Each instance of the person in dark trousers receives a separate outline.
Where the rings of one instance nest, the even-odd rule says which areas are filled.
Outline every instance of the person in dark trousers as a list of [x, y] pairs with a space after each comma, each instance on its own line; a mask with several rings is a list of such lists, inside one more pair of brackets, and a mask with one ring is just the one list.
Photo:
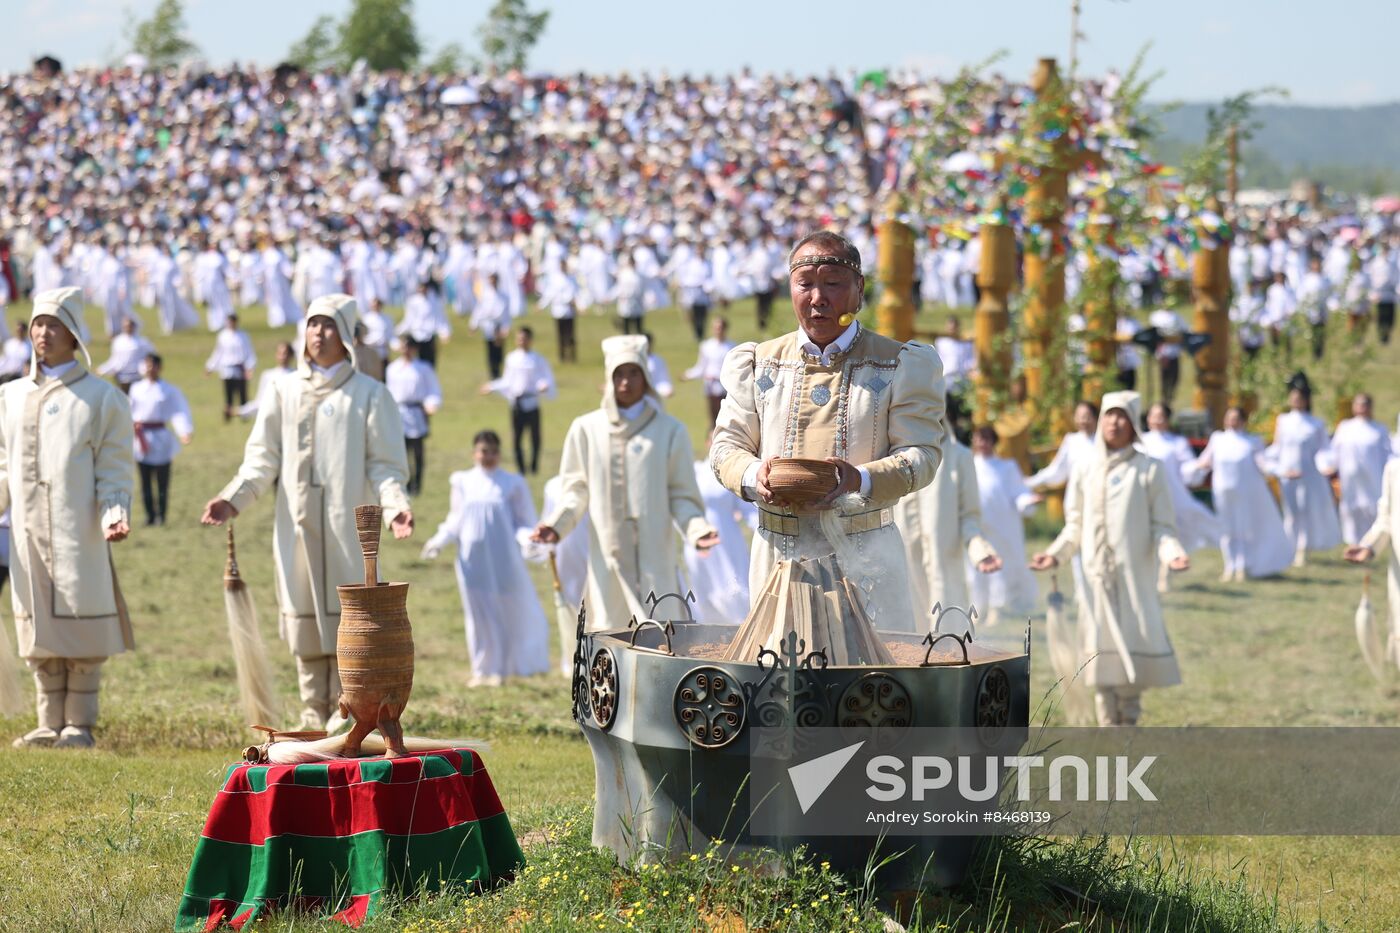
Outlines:
[[143, 378], [132, 384], [128, 393], [134, 425], [135, 457], [138, 467], [148, 527], [164, 525], [166, 520], [172, 462], [180, 447], [189, 443], [193, 433], [193, 423], [189, 405], [180, 389], [161, 379], [162, 359], [158, 354], [147, 354], [142, 366]]
[[411, 497], [421, 492], [425, 458], [425, 442], [429, 434], [429, 420], [440, 408], [442, 401], [442, 390], [434, 369], [418, 358], [419, 345], [412, 340], [401, 340], [399, 357], [386, 368], [384, 381], [399, 410], [409, 464], [409, 475], [406, 490]]
[[231, 314], [226, 318], [224, 327], [218, 332], [214, 349], [206, 363], [206, 373], [217, 373], [223, 383], [224, 399], [223, 417], [225, 422], [231, 420], [237, 410], [248, 403], [248, 382], [256, 366], [256, 358], [251, 340], [247, 334], [239, 329], [237, 315]]
[[[514, 451], [520, 474], [538, 473], [539, 456], [541, 443], [541, 399], [552, 399], [556, 392], [553, 373], [546, 359], [532, 349], [533, 331], [529, 326], [521, 326], [516, 332], [516, 347], [505, 357], [502, 376], [481, 386], [480, 394], [499, 393], [510, 403]], [[527, 466], [524, 440], [528, 431], [531, 451]]]

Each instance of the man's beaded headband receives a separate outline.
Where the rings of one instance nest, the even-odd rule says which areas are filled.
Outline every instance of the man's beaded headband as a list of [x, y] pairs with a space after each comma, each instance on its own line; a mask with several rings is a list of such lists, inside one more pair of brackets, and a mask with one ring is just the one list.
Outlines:
[[795, 272], [798, 268], [811, 265], [816, 266], [827, 264], [835, 264], [850, 269], [859, 275], [863, 274], [860, 264], [845, 257], [834, 255], [809, 255], [791, 260], [789, 268], [789, 274]]

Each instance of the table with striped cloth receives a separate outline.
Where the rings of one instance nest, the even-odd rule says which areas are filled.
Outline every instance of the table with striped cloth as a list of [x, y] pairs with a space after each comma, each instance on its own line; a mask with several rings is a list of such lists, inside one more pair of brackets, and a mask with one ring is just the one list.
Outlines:
[[393, 759], [349, 759], [302, 765], [233, 765], [227, 772], [197, 846], [175, 924], [175, 931], [215, 930], [224, 924], [242, 930], [272, 910], [289, 908], [327, 914], [354, 927], [377, 912], [386, 894], [408, 895], [456, 884], [478, 889], [509, 877], [524, 864], [523, 855], [479, 754], [464, 748]]

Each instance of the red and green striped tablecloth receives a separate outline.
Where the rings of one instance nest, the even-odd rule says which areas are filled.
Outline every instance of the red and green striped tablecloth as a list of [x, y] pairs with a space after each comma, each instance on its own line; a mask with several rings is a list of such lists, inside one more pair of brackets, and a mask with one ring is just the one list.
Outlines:
[[377, 911], [385, 894], [409, 895], [457, 884], [481, 888], [510, 875], [524, 864], [524, 857], [480, 756], [472, 749], [454, 749], [397, 759], [353, 759], [301, 765], [234, 765], [228, 770], [197, 845], [175, 924], [176, 931], [208, 931], [225, 924], [242, 930], [270, 911], [289, 908], [323, 913], [355, 926]]

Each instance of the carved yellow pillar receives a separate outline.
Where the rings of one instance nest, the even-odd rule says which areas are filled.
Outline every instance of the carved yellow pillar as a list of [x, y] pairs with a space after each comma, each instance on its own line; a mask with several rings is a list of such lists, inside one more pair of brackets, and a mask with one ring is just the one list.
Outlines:
[[1111, 257], [1107, 258], [1098, 251], [1108, 244], [1113, 227], [1113, 219], [1108, 213], [1108, 206], [1102, 199], [1095, 203], [1086, 234], [1090, 248], [1084, 286], [1087, 290], [1084, 311], [1087, 337], [1087, 363], [1084, 373], [1082, 396], [1097, 405], [1105, 393], [1115, 387], [1117, 344], [1116, 338], [1117, 314], [1114, 302], [1114, 291], [1118, 277], [1118, 265]]
[[910, 227], [897, 218], [904, 208], [902, 196], [892, 195], [885, 206], [886, 215], [878, 231], [878, 251], [877, 280], [882, 288], [876, 311], [876, 327], [879, 332], [902, 342], [914, 339], [914, 320], [913, 290], [915, 258], [914, 233]]
[[[1229, 287], [1228, 246], [1223, 243], [1214, 247], [1202, 246], [1194, 255], [1192, 282], [1195, 304], [1192, 330], [1210, 334], [1210, 343], [1195, 353], [1197, 387], [1194, 396], [1194, 407], [1209, 413], [1211, 426], [1217, 429], [1223, 424], [1224, 413], [1229, 403], [1228, 380], [1231, 332], [1229, 317]], [[1219, 205], [1213, 198], [1207, 205], [1209, 210], [1219, 213]], [[1203, 245], [1207, 238], [1206, 230], [1197, 230]]]
[[[1027, 224], [1040, 228], [1034, 242], [1026, 242], [1024, 272], [1027, 301], [1025, 309], [1023, 351], [1029, 400], [1037, 407], [1039, 421], [1049, 419], [1053, 430], [1062, 430], [1059, 420], [1067, 427], [1069, 412], [1050, 413], [1044, 403], [1048, 367], [1064, 365], [1064, 359], [1049, 359], [1050, 350], [1064, 326], [1065, 280], [1065, 255], [1062, 244], [1064, 233], [1064, 214], [1068, 205], [1067, 140], [1063, 134], [1051, 143], [1051, 153], [1028, 188], [1026, 200]], [[1062, 96], [1063, 92], [1054, 58], [1042, 58], [1029, 85], [1041, 101]], [[1040, 137], [1051, 129], [1046, 125], [1030, 125], [1026, 131], [1034, 137]]]
[[1008, 408], [1013, 356], [1009, 333], [1009, 293], [1015, 281], [1015, 244], [1013, 231], [1005, 222], [1005, 201], [998, 205], [997, 222], [982, 224], [979, 233], [981, 249], [977, 281], [980, 288], [980, 299], [974, 314], [974, 343], [977, 359], [975, 418], [977, 425], [989, 423], [1003, 409]]

